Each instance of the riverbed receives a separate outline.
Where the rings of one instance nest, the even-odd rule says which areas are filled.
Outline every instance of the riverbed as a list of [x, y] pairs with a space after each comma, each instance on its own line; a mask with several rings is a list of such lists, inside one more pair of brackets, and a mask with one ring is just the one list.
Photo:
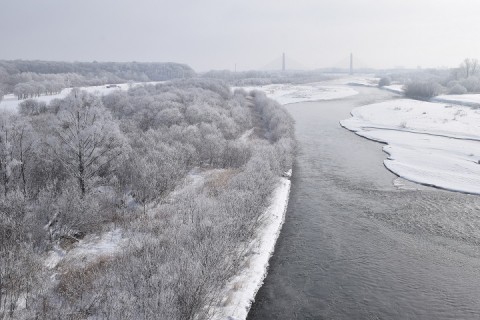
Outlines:
[[381, 151], [383, 145], [360, 137], [340, 127], [339, 121], [347, 118], [354, 107], [395, 98], [394, 94], [374, 88], [355, 88], [360, 94], [340, 100], [292, 104], [286, 107], [295, 119], [299, 149], [292, 179], [292, 189], [284, 226], [271, 261], [269, 273], [249, 314], [249, 319], [463, 319], [479, 318], [480, 312], [480, 197], [428, 188], [403, 181], [384, 168], [383, 161], [387, 155]]

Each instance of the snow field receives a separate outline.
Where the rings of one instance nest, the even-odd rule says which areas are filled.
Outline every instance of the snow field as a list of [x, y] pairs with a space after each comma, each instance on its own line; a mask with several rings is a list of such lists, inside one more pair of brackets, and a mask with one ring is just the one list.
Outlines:
[[404, 99], [373, 104], [356, 108], [352, 111], [352, 118], [341, 121], [341, 125], [363, 137], [388, 144], [382, 149], [390, 155], [384, 162], [385, 166], [394, 173], [405, 179], [422, 184], [460, 192], [480, 194], [480, 111], [464, 106], [457, 106]]
[[341, 78], [340, 78], [329, 81], [330, 83], [338, 85], [346, 85], [374, 87], [378, 86], [379, 78], [372, 75], [355, 75], [345, 76], [343, 74]]
[[325, 85], [321, 83], [314, 83], [310, 84], [301, 85], [289, 84], [274, 84], [255, 87], [256, 86], [248, 87], [234, 87], [244, 89], [248, 91], [257, 90], [265, 92], [268, 97], [275, 100], [283, 105], [311, 101], [328, 100], [339, 99], [358, 94], [358, 92], [348, 87], [343, 86]]
[[480, 107], [480, 94], [465, 94], [461, 95], [440, 95], [436, 97], [433, 98], [432, 101], [437, 102], [456, 104], [474, 107]]

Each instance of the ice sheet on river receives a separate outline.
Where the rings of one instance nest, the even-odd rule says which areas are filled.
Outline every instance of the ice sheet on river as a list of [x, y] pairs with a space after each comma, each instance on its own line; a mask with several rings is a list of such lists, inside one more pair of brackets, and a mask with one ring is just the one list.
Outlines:
[[384, 162], [385, 166], [394, 173], [408, 180], [449, 190], [480, 194], [480, 137], [480, 111], [466, 106], [457, 106], [403, 99], [374, 104], [355, 108], [352, 112], [352, 118], [341, 121], [341, 125], [354, 132], [364, 137], [387, 144], [383, 150], [390, 155]]

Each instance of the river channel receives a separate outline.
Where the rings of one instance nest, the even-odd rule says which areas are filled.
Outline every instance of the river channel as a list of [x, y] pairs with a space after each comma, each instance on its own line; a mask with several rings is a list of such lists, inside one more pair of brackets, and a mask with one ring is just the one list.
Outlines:
[[293, 104], [286, 107], [295, 120], [299, 149], [292, 179], [292, 189], [285, 222], [270, 264], [269, 273], [257, 296], [247, 319], [480, 319], [480, 197], [419, 186], [403, 181], [384, 168], [383, 161], [387, 156], [382, 150], [382, 145], [362, 138], [340, 127], [339, 121], [348, 117], [353, 107], [395, 98], [394, 94], [374, 88], [358, 87], [359, 94], [342, 100]]

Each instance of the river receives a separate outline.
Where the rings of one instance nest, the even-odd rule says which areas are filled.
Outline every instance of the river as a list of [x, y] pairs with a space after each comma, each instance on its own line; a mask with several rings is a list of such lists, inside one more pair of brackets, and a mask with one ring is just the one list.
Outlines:
[[339, 126], [339, 121], [348, 117], [351, 110], [357, 106], [394, 98], [393, 94], [374, 88], [359, 87], [360, 94], [342, 100], [293, 104], [286, 107], [295, 120], [299, 149], [292, 179], [292, 191], [284, 225], [272, 258], [268, 274], [247, 319], [480, 319], [480, 197], [450, 192], [408, 184], [406, 189], [399, 189], [391, 182], [399, 180], [382, 165], [386, 157], [381, 144], [361, 138]]

